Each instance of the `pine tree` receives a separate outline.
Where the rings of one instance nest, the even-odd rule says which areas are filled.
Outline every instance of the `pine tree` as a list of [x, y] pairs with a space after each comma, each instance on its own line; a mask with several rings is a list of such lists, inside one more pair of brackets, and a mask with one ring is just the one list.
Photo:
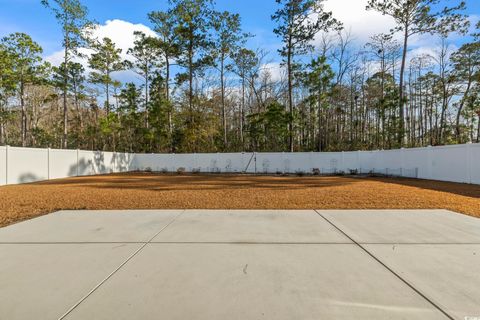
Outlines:
[[[446, 35], [452, 32], [466, 32], [469, 23], [465, 15], [461, 13], [466, 6], [464, 1], [459, 2], [457, 5], [449, 7], [441, 7], [441, 0], [369, 0], [367, 10], [375, 10], [394, 19], [396, 26], [392, 31], [392, 33], [402, 32], [403, 36], [403, 50], [400, 74], [400, 98], [398, 107], [400, 114], [398, 142], [400, 145], [404, 145], [405, 131], [405, 105], [406, 101], [404, 83], [405, 71], [410, 38], [415, 35], [428, 33]], [[442, 9], [436, 11], [437, 6]]]
[[63, 45], [64, 51], [63, 62], [66, 67], [64, 71], [64, 82], [62, 87], [63, 93], [63, 132], [62, 147], [67, 149], [68, 143], [68, 107], [67, 103], [68, 87], [68, 66], [74, 57], [79, 55], [79, 49], [88, 43], [89, 30], [92, 24], [87, 18], [88, 12], [87, 8], [78, 0], [42, 0], [41, 3], [52, 11], [61, 27], [63, 36]]
[[3, 46], [4, 46], [12, 59], [13, 72], [12, 73], [17, 84], [18, 94], [21, 110], [21, 142], [23, 147], [25, 147], [27, 142], [27, 112], [25, 102], [25, 95], [26, 85], [38, 82], [41, 77], [42, 59], [41, 55], [43, 50], [38, 43], [34, 42], [29, 35], [22, 33], [14, 33], [2, 39]]
[[89, 60], [89, 67], [93, 70], [90, 75], [90, 82], [103, 86], [105, 95], [105, 108], [108, 115], [111, 110], [110, 98], [111, 94], [110, 89], [114, 82], [112, 78], [112, 73], [120, 71], [125, 69], [125, 63], [121, 58], [122, 49], [117, 49], [110, 38], [104, 38], [102, 42], [96, 43], [92, 46], [95, 52], [92, 54]]
[[294, 152], [294, 136], [293, 119], [294, 107], [293, 90], [295, 85], [294, 80], [294, 75], [298, 68], [298, 62], [296, 58], [307, 53], [313, 49], [312, 41], [320, 31], [326, 31], [332, 28], [338, 28], [340, 25], [338, 21], [332, 17], [332, 12], [324, 12], [323, 0], [275, 0], [281, 6], [271, 18], [279, 25], [274, 29], [274, 33], [282, 40], [283, 45], [279, 52], [283, 59], [283, 64], [286, 65], [288, 80], [288, 108], [291, 118], [289, 125], [289, 148], [290, 152]]

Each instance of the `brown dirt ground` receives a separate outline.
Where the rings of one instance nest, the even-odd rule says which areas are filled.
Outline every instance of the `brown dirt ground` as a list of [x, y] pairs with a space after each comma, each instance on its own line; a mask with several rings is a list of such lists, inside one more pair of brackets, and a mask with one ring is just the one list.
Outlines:
[[283, 177], [236, 175], [168, 175], [132, 173], [101, 176], [83, 177], [20, 185], [0, 187], [0, 227], [41, 215], [64, 209], [242, 209], [447, 209], [480, 218], [480, 186], [423, 180], [379, 178], [339, 177]]

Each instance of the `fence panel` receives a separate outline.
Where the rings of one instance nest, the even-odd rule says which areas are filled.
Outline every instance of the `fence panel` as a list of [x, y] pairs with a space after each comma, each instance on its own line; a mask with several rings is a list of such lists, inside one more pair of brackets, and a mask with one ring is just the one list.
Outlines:
[[78, 175], [81, 176], [85, 176], [99, 174], [97, 170], [96, 161], [98, 161], [96, 157], [96, 153], [93, 151], [79, 151], [77, 167], [78, 169]]
[[312, 163], [312, 169], [319, 169], [322, 174], [332, 174], [344, 170], [344, 166], [342, 158], [342, 152], [329, 152], [327, 153], [314, 153], [311, 155]]
[[375, 166], [375, 161], [378, 151], [361, 151], [359, 154], [359, 170], [363, 173], [368, 173], [374, 170]]
[[256, 173], [270, 174], [279, 173], [289, 173], [293, 172], [291, 160], [284, 157], [285, 153], [256, 153], [253, 165]]
[[470, 183], [476, 184], [480, 184], [480, 144], [472, 144], [466, 147], [470, 148], [469, 149], [468, 156], [469, 154], [469, 161]]
[[7, 160], [6, 162], [7, 151], [5, 146], [0, 146], [0, 186], [8, 184], [6, 180], [7, 178]]
[[417, 178], [426, 179], [430, 179], [431, 175], [431, 169], [430, 148], [417, 148], [413, 149], [403, 149], [403, 159], [404, 169], [409, 170], [417, 170]]
[[163, 172], [161, 171], [173, 172], [177, 169], [175, 161], [175, 154], [135, 154], [133, 157], [131, 168], [132, 167], [130, 171], [137, 170], [144, 171], [148, 171]]
[[48, 180], [49, 171], [48, 160], [48, 150], [46, 149], [20, 148], [14, 147], [9, 147], [8, 152], [8, 184], [17, 184]]
[[382, 163], [381, 167], [384, 171], [385, 169], [385, 174], [390, 175], [401, 176], [402, 174], [403, 165], [402, 160], [402, 150], [384, 150], [386, 151], [382, 151]]
[[195, 170], [204, 173], [213, 173], [218, 172], [221, 170], [220, 165], [218, 162], [218, 155], [216, 154], [210, 154], [204, 153], [206, 154], [195, 154], [193, 155]]
[[217, 153], [217, 159], [218, 165], [222, 173], [239, 173], [244, 172], [246, 168], [249, 161], [253, 154], [239, 153]]
[[[313, 167], [311, 153], [286, 153], [282, 155], [285, 163], [288, 163], [289, 171], [285, 170], [286, 172], [291, 173], [304, 173], [308, 174], [312, 173]], [[278, 153], [276, 156], [278, 157]]]
[[342, 164], [342, 171], [346, 173], [350, 173], [352, 171], [356, 171], [354, 170], [360, 171], [360, 165], [359, 152], [344, 152], [342, 156], [343, 157]]
[[446, 146], [431, 148], [431, 177], [436, 180], [469, 183], [469, 175], [466, 171], [468, 167], [467, 158], [467, 150], [465, 145], [457, 145], [453, 146]]
[[126, 153], [115, 153], [115, 164], [116, 164], [115, 168], [115, 172], [123, 173], [126, 172], [130, 171], [130, 169], [132, 165], [132, 154]]
[[99, 173], [103, 174], [107, 174], [114, 173], [116, 169], [115, 157], [113, 152], [96, 152], [100, 161], [98, 162], [97, 169]]
[[79, 172], [79, 169], [77, 159], [78, 155], [76, 150], [67, 150], [49, 149], [49, 179], [56, 179], [77, 176]]

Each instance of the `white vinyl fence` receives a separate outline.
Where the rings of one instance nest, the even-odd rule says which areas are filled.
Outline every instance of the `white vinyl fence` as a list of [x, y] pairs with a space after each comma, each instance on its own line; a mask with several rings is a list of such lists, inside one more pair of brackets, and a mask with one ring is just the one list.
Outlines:
[[0, 147], [0, 185], [11, 184], [17, 184], [70, 177], [125, 172], [130, 170], [133, 155], [129, 154], [97, 151], [66, 150], [7, 147]]
[[93, 151], [65, 150], [0, 147], [0, 185], [22, 183], [59, 178], [134, 171], [173, 172], [177, 171], [211, 173], [258, 173], [262, 174], [297, 173], [310, 174], [315, 172], [323, 174], [348, 173], [355, 171], [359, 173], [375, 173], [396, 176], [477, 184], [480, 184], [480, 144], [466, 144], [447, 146], [383, 151], [370, 151], [319, 153], [246, 153], [186, 154], [134, 154]]

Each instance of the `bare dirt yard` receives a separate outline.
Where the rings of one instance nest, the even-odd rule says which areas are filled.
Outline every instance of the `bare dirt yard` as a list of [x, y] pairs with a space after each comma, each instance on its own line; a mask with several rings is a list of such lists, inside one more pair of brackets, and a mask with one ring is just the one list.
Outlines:
[[447, 209], [480, 218], [480, 186], [423, 180], [382, 178], [338, 177], [255, 176], [245, 175], [170, 175], [139, 173], [131, 173], [63, 179], [37, 183], [0, 187], [0, 227], [41, 215], [64, 209], [201, 209]]

